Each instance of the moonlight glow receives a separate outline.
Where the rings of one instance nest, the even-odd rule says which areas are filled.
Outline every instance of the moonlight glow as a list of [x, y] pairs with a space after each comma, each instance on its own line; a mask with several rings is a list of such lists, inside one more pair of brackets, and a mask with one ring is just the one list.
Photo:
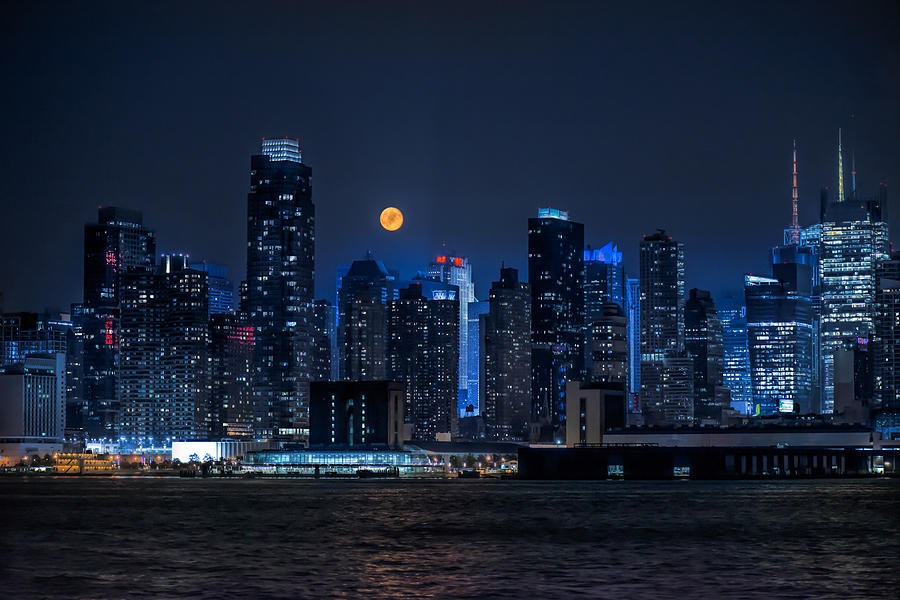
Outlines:
[[395, 231], [401, 227], [403, 223], [403, 216], [401, 211], [394, 207], [387, 207], [381, 212], [380, 219], [380, 223], [383, 228], [389, 231]]

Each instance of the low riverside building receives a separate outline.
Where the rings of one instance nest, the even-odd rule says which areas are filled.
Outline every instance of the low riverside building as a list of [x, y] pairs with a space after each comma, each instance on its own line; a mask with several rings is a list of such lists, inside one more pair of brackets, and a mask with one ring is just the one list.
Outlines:
[[519, 476], [526, 479], [602, 479], [618, 477], [637, 479], [664, 479], [678, 477], [702, 479], [776, 477], [864, 476], [900, 473], [897, 467], [900, 450], [896, 443], [883, 441], [879, 433], [862, 426], [819, 425], [815, 426], [754, 426], [723, 428], [638, 428], [604, 432], [603, 445], [562, 448], [523, 448], [519, 453]]
[[403, 476], [416, 476], [432, 474], [436, 469], [425, 452], [413, 447], [407, 450], [351, 448], [339, 449], [333, 448], [323, 449], [299, 448], [249, 452], [242, 461], [240, 472], [245, 475], [310, 477], [329, 476], [355, 476], [365, 474], [373, 474]]
[[60, 453], [55, 456], [56, 463], [53, 469], [55, 474], [80, 475], [109, 475], [114, 473], [118, 467], [118, 463], [116, 459], [108, 455], [102, 455], [87, 453]]
[[171, 454], [172, 461], [177, 460], [183, 463], [194, 461], [205, 462], [209, 461], [232, 460], [243, 456], [252, 451], [264, 450], [269, 447], [269, 442], [259, 442], [232, 440], [224, 440], [220, 441], [176, 441], [172, 443]]

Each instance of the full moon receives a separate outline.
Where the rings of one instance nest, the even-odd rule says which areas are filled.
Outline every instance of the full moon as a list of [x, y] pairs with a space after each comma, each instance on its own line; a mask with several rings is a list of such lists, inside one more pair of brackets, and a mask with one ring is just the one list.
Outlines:
[[401, 211], [394, 207], [387, 207], [380, 213], [380, 223], [383, 228], [389, 231], [395, 231], [401, 227], [403, 223], [403, 216]]

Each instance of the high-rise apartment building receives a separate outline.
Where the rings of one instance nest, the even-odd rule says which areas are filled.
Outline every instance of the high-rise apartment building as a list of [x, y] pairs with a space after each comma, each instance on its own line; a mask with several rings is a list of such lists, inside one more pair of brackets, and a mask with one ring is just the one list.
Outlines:
[[406, 384], [407, 416], [414, 425], [415, 438], [422, 440], [449, 440], [457, 433], [458, 343], [459, 314], [456, 287], [447, 285], [444, 289], [437, 289], [422, 281], [414, 281], [399, 291], [398, 296], [388, 304], [389, 324], [388, 353], [391, 379]]
[[[640, 244], [640, 320], [641, 378], [640, 401], [645, 417], [649, 422], [664, 424], [670, 422], [669, 416], [675, 415], [677, 421], [682, 421], [693, 415], [693, 406], [686, 410], [678, 393], [666, 394], [661, 382], [665, 380], [680, 381], [676, 373], [678, 369], [676, 358], [683, 357], [684, 335], [684, 322], [683, 301], [685, 286], [684, 245], [659, 229], [655, 234], [644, 236]], [[660, 362], [667, 358], [673, 358], [671, 369]], [[678, 406], [666, 407], [667, 397]], [[683, 384], [673, 384], [672, 390], [681, 389]]]
[[118, 394], [119, 311], [121, 278], [129, 269], [146, 267], [152, 268], [155, 263], [156, 241], [154, 233], [143, 226], [141, 212], [115, 207], [101, 207], [98, 212], [98, 223], [86, 225], [84, 231], [84, 282], [82, 312], [83, 360], [83, 425], [87, 434], [93, 437], [116, 437], [120, 406]]
[[65, 396], [66, 378], [65, 355], [61, 353], [28, 353], [20, 361], [0, 367], [0, 437], [11, 443], [58, 443], [63, 441], [65, 422]]
[[311, 195], [311, 169], [303, 163], [298, 140], [290, 139], [263, 139], [258, 155], [251, 157], [250, 188], [248, 199], [247, 309], [255, 338], [252, 379], [254, 397], [255, 427], [258, 436], [296, 437], [305, 435], [308, 427], [307, 403], [309, 394], [312, 305], [314, 297], [315, 237], [315, 211]]
[[875, 427], [889, 439], [900, 438], [900, 252], [894, 252], [890, 260], [883, 261], [879, 264], [877, 272], [876, 305], [876, 333], [873, 346], [874, 377], [877, 412], [875, 418]]
[[313, 305], [311, 375], [311, 381], [330, 381], [332, 377], [332, 342], [335, 336], [336, 310], [329, 300], [321, 299], [315, 301]]
[[209, 323], [209, 340], [206, 379], [208, 386], [209, 430], [211, 439], [248, 439], [253, 437], [253, 401], [250, 377], [253, 352], [253, 328], [236, 313], [219, 313], [211, 315]]
[[640, 387], [640, 286], [638, 278], [628, 278], [626, 282], [625, 297], [625, 309], [627, 321], [628, 365], [628, 381], [626, 399], [626, 408], [630, 414], [640, 413], [639, 393]]
[[584, 225], [570, 219], [568, 212], [550, 208], [541, 208], [536, 218], [530, 218], [528, 224], [529, 279], [531, 291], [532, 383], [532, 409], [535, 420], [548, 421], [554, 432], [565, 432], [566, 398], [566, 381], [582, 379], [585, 375], [584, 362]]
[[626, 384], [628, 359], [627, 318], [625, 312], [617, 302], [608, 302], [603, 304], [601, 313], [593, 318], [591, 326], [591, 372], [590, 381], [597, 383], [611, 383]]
[[489, 293], [489, 312], [481, 316], [481, 383], [482, 411], [488, 436], [495, 439], [527, 439], [531, 410], [532, 389], [531, 384], [531, 301], [529, 285], [518, 280], [518, 270], [511, 268], [501, 268], [499, 280], [493, 283]]
[[468, 258], [443, 255], [437, 257], [428, 266], [426, 277], [427, 279], [458, 287], [459, 313], [459, 366], [458, 371], [459, 375], [457, 409], [458, 414], [464, 414], [468, 404], [473, 403], [468, 397], [469, 352], [468, 347], [469, 340], [468, 331], [468, 305], [475, 301], [474, 287], [471, 268]]

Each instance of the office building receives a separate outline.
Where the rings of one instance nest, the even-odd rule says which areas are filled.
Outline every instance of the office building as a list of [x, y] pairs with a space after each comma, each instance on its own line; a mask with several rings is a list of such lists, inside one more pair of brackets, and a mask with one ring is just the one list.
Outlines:
[[879, 264], [877, 272], [876, 305], [876, 333], [874, 341], [873, 356], [876, 402], [875, 406], [878, 410], [874, 419], [876, 428], [889, 439], [900, 437], [900, 252], [894, 252], [890, 260], [883, 261]]
[[458, 414], [464, 414], [467, 406], [474, 401], [468, 398], [469, 351], [468, 346], [469, 341], [468, 328], [468, 305], [475, 301], [474, 287], [471, 268], [468, 258], [453, 256], [442, 255], [437, 257], [428, 266], [426, 277], [427, 279], [458, 287], [459, 311], [459, 364], [458, 371], [459, 375], [457, 409]]
[[[640, 299], [640, 337], [641, 365], [640, 404], [645, 417], [649, 423], [665, 424], [669, 422], [666, 415], [674, 415], [680, 421], [685, 419], [687, 414], [693, 415], [693, 399], [689, 410], [681, 405], [682, 401], [676, 390], [680, 385], [676, 373], [683, 357], [684, 333], [683, 299], [685, 290], [684, 246], [661, 230], [653, 234], [644, 236], [640, 244], [640, 275], [639, 279]], [[663, 387], [663, 380], [672, 380], [672, 393], [666, 393]], [[667, 397], [678, 405], [668, 407], [664, 406]], [[667, 367], [661, 361], [672, 358], [671, 366]], [[691, 391], [693, 391], [693, 370], [691, 369]]]
[[625, 309], [627, 321], [628, 365], [627, 373], [628, 384], [626, 389], [628, 393], [628, 410], [630, 414], [640, 413], [639, 393], [640, 387], [640, 286], [638, 278], [628, 278], [626, 282], [625, 299]]
[[781, 412], [796, 412], [807, 414], [811, 412], [813, 399], [813, 317], [809, 294], [795, 291], [778, 279], [748, 275], [745, 278], [745, 292], [748, 344], [753, 400], [752, 414], [766, 415]]
[[567, 382], [567, 397], [572, 405], [566, 423], [566, 445], [570, 448], [602, 444], [606, 430], [624, 428], [626, 424], [626, 404], [623, 384], [601, 383]]
[[116, 437], [119, 413], [118, 383], [119, 313], [121, 278], [129, 269], [146, 267], [151, 269], [155, 263], [156, 241], [154, 233], [143, 226], [141, 212], [117, 207], [101, 207], [98, 212], [98, 222], [84, 227], [84, 281], [82, 311], [83, 359], [83, 426], [90, 437]]
[[482, 410], [481, 399], [481, 381], [482, 375], [481, 340], [483, 336], [482, 325], [482, 315], [489, 314], [490, 306], [490, 301], [475, 301], [469, 303], [468, 309], [467, 350], [468, 354], [467, 363], [468, 374], [467, 379], [467, 386], [466, 405], [459, 417], [480, 415]]
[[613, 302], [624, 308], [625, 300], [625, 280], [622, 254], [612, 242], [608, 243], [600, 249], [592, 249], [589, 245], [584, 252], [584, 305], [586, 323], [590, 324], [604, 312], [603, 304]]
[[218, 312], [210, 317], [206, 377], [208, 384], [209, 438], [214, 440], [231, 439], [251, 439], [253, 435], [253, 400], [250, 378], [254, 341], [253, 328], [238, 315]]
[[707, 418], [719, 413], [721, 408], [726, 407], [722, 401], [722, 395], [724, 391], [724, 352], [722, 324], [709, 291], [694, 288], [690, 290], [689, 297], [684, 306], [685, 332], [685, 350], [694, 360], [694, 413], [696, 418]]
[[0, 369], [0, 436], [6, 444], [45, 444], [62, 443], [64, 434], [66, 403], [65, 395], [66, 379], [65, 353], [29, 353], [24, 356], [20, 362], [8, 364]]
[[173, 439], [205, 439], [211, 433], [213, 416], [210, 411], [207, 392], [208, 314], [208, 293], [206, 273], [189, 268], [187, 255], [163, 255], [158, 270], [146, 267], [131, 269], [122, 276], [120, 293], [121, 317], [119, 383], [121, 403], [120, 434], [124, 443], [133, 445], [168, 446]]
[[743, 297], [739, 301], [730, 296], [720, 300], [718, 304], [718, 314], [722, 323], [724, 364], [723, 369], [723, 384], [730, 391], [732, 408], [740, 414], [750, 414], [752, 403], [752, 390], [750, 372], [746, 312]]
[[531, 414], [532, 389], [531, 384], [531, 302], [529, 284], [519, 281], [517, 269], [501, 268], [499, 280], [493, 283], [489, 293], [488, 313], [481, 317], [481, 386], [482, 410], [487, 436], [494, 439], [527, 439]]
[[314, 292], [315, 211], [311, 196], [311, 169], [303, 163], [298, 140], [290, 139], [263, 139], [258, 154], [251, 157], [250, 188], [248, 200], [247, 308], [255, 339], [252, 377], [256, 434], [261, 437], [295, 438], [306, 434], [308, 417], [307, 408], [310, 375], [311, 315]]
[[210, 315], [217, 314], [227, 314], [234, 313], [235, 309], [235, 303], [234, 284], [228, 277], [227, 268], [223, 266], [211, 264], [205, 261], [193, 264], [192, 263], [191, 268], [196, 270], [205, 272], [207, 275], [207, 282], [209, 290], [209, 311]]
[[565, 381], [582, 379], [585, 372], [584, 357], [584, 225], [570, 219], [568, 212], [550, 208], [541, 208], [536, 218], [529, 218], [528, 225], [529, 280], [531, 292], [532, 380], [532, 408], [534, 420], [548, 423], [552, 431], [563, 435], [566, 411]]
[[366, 382], [315, 382], [311, 384], [310, 427], [310, 446], [342, 447], [361, 446], [376, 447], [381, 446], [398, 450], [403, 447], [404, 393], [402, 384], [389, 381], [370, 381]]

